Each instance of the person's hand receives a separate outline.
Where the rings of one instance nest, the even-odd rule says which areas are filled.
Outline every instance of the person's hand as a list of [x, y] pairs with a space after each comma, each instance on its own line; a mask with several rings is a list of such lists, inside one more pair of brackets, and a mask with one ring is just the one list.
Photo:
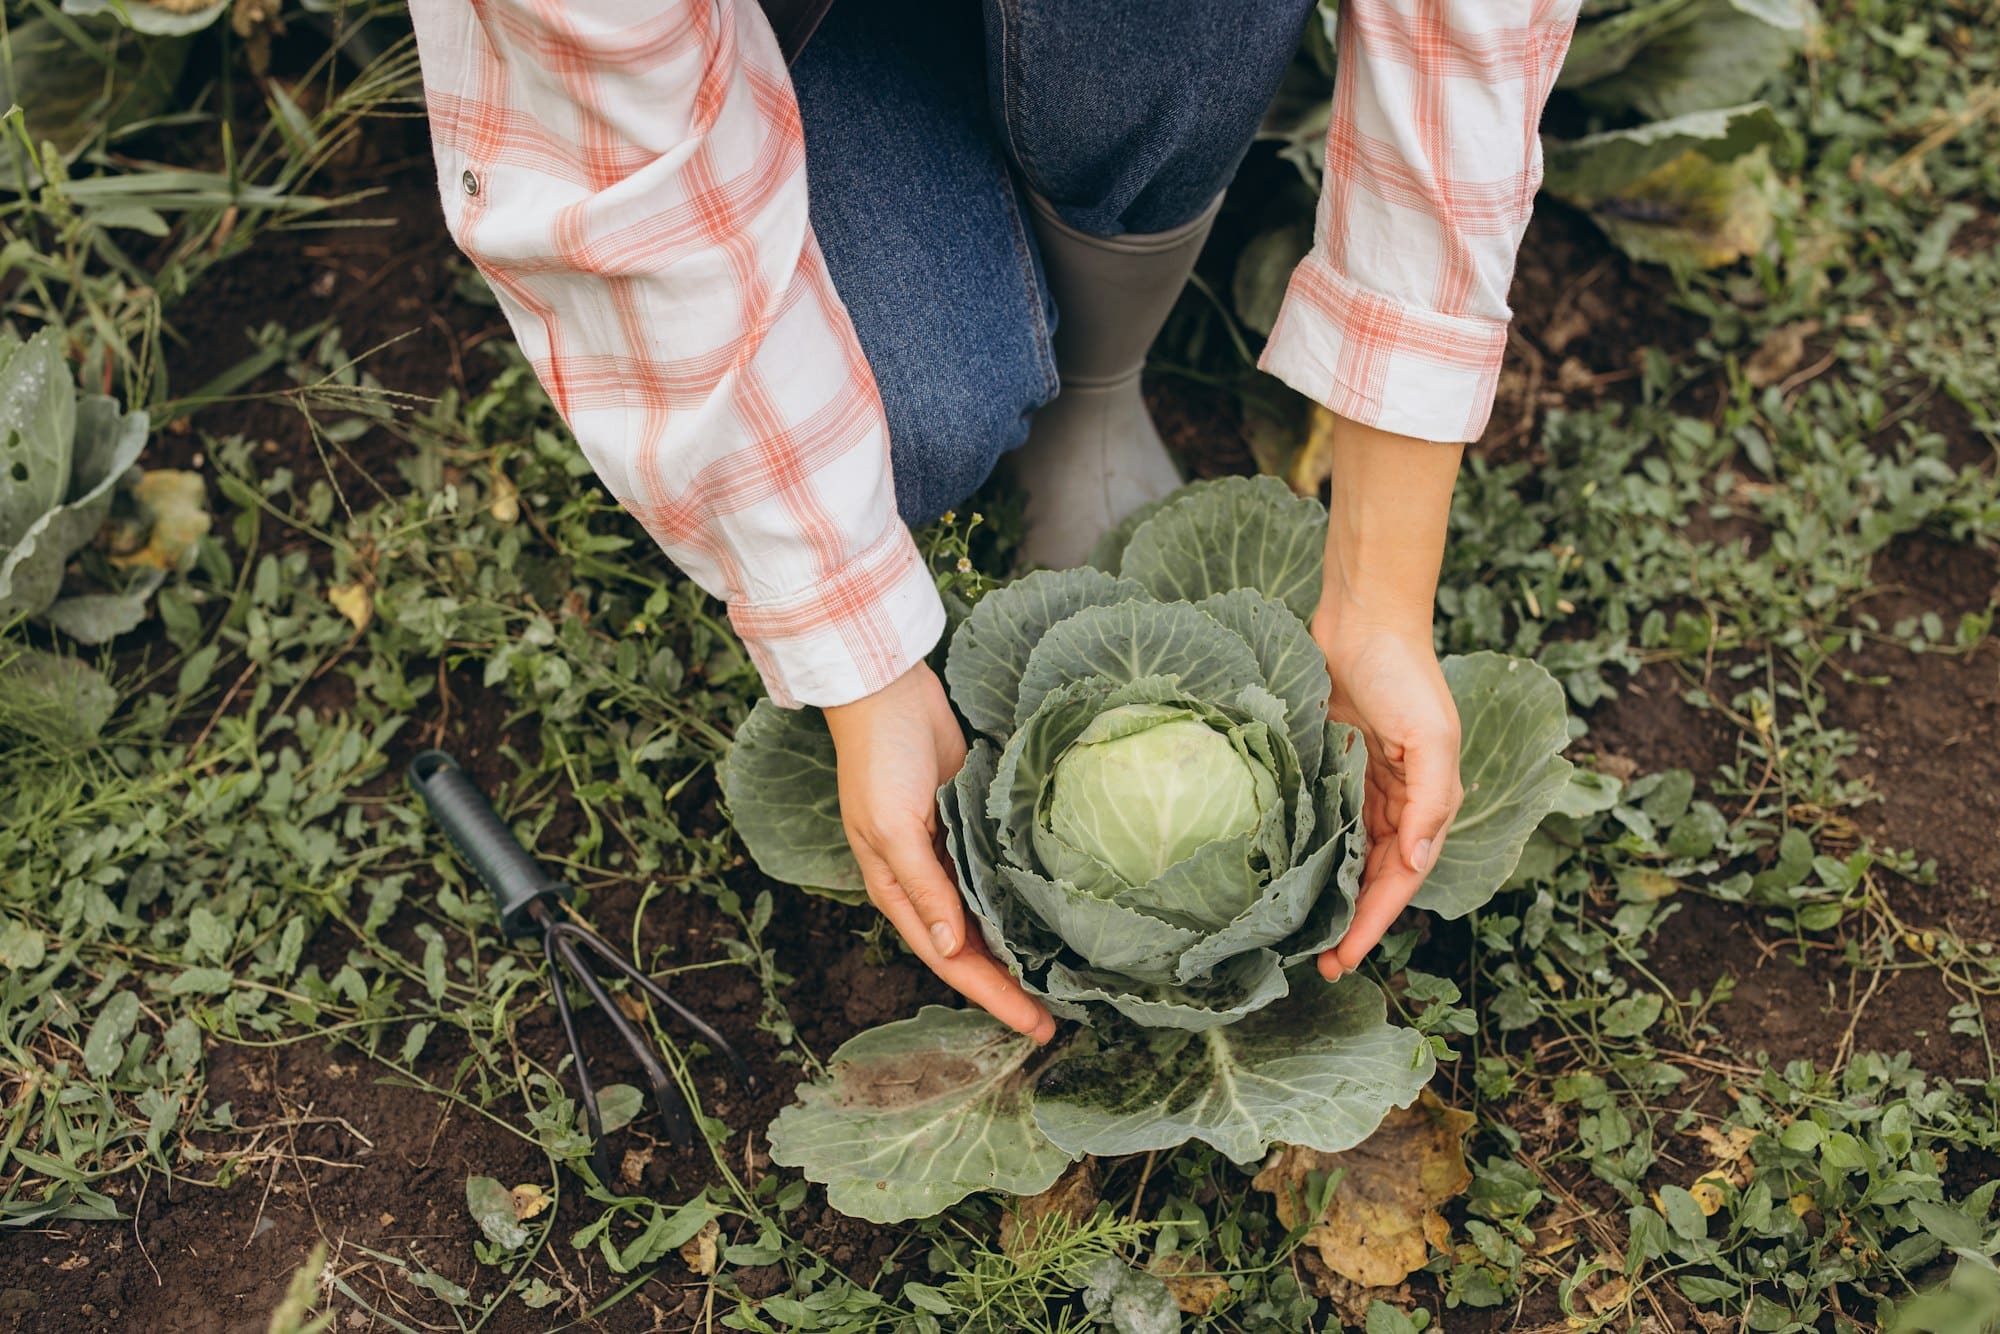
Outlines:
[[1433, 649], [1428, 628], [1395, 630], [1343, 623], [1336, 613], [1315, 616], [1312, 632], [1326, 654], [1333, 683], [1330, 717], [1359, 728], [1368, 751], [1362, 820], [1370, 841], [1355, 918], [1341, 943], [1319, 955], [1319, 970], [1329, 981], [1358, 966], [1418, 890], [1437, 857], [1464, 796], [1459, 776], [1460, 722]]
[[836, 748], [840, 808], [848, 840], [861, 870], [869, 896], [915, 952], [944, 982], [1009, 1026], [1044, 1043], [1054, 1035], [1054, 1020], [988, 952], [976, 931], [969, 933], [961, 897], [941, 858], [936, 790], [960, 768], [967, 753], [962, 734], [939, 680], [921, 661], [889, 686], [860, 700], [823, 710]]

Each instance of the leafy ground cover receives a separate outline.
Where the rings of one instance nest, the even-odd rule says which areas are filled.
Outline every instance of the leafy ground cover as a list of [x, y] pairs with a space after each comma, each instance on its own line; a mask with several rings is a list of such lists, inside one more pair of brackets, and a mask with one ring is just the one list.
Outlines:
[[[1136, 1320], [1157, 1275], [1195, 1329], [1974, 1329], [1996, 1318], [1994, 995], [2000, 990], [2000, 650], [1995, 650], [1996, 218], [2000, 57], [1989, 5], [1833, 3], [1797, 67], [1761, 92], [1782, 135], [1763, 150], [1796, 190], [1774, 195], [1771, 243], [1734, 269], [1678, 279], [1627, 260], [1580, 214], [1546, 204], [1525, 244], [1500, 410], [1459, 484], [1439, 646], [1533, 656], [1563, 684], [1575, 722], [1569, 755], [1602, 784], [1540, 827], [1511, 886], [1459, 923], [1412, 917], [1377, 960], [1393, 1016], [1438, 1041], [1432, 1094], [1349, 1154], [1280, 1153], [1253, 1174], [1202, 1145], [1093, 1161], [1017, 1212], [986, 1196], [896, 1228], [855, 1223], [771, 1155], [765, 1128], [848, 1038], [948, 998], [869, 913], [772, 884], [750, 867], [719, 803], [715, 768], [760, 691], [726, 625], [598, 491], [438, 223], [420, 127], [358, 112], [404, 107], [408, 52], [389, 45], [365, 79], [322, 64], [328, 42], [302, 22], [265, 44], [261, 71], [196, 98], [200, 67], [254, 60], [255, 34], [198, 33], [178, 93], [211, 131], [144, 122], [51, 168], [35, 134], [9, 133], [21, 185], [0, 213], [0, 290], [21, 333], [56, 322], [89, 386], [152, 418], [142, 469], [197, 478], [207, 527], [130, 496], [70, 571], [68, 594], [142, 595], [137, 624], [94, 648], [34, 621], [5, 628], [0, 665], [0, 1309], [20, 1329], [1083, 1329]], [[763, 1087], [746, 1098], [717, 1059], [663, 1027], [709, 1142], [675, 1151], [643, 1116], [613, 1133], [614, 1181], [592, 1182], [536, 957], [507, 943], [400, 783], [401, 765], [429, 744], [457, 752], [538, 854], [576, 882], [581, 909], [746, 1047]], [[1176, 318], [1152, 390], [1173, 442], [1196, 474], [1242, 472], [1271, 450], [1271, 397], [1240, 368], [1253, 328], [1198, 290]], [[922, 539], [951, 590], [976, 601], [1006, 566], [1014, 522], [1000, 490]], [[1203, 291], [1221, 294], [1296, 169], [1260, 149], [1203, 264]], [[236, 183], [205, 156], [225, 121], [256, 149]]]

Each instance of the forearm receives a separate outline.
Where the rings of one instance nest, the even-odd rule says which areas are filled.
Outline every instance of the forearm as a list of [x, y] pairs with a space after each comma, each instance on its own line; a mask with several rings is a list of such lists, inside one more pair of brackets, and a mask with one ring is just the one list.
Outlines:
[[810, 229], [801, 130], [782, 56], [754, 0], [685, 0], [636, 8], [604, 0], [412, 1], [447, 227], [488, 279], [525, 354], [602, 481], [691, 579], [729, 604], [730, 620], [779, 704], [831, 704], [863, 697], [899, 678], [937, 642], [945, 616], [929, 571], [896, 512], [887, 431], [875, 383]]
[[1446, 539], [1451, 496], [1464, 447], [1418, 440], [1337, 416], [1333, 437], [1332, 482], [1323, 591], [1314, 624], [1322, 639], [1359, 629], [1382, 630], [1429, 639], [1439, 571]]

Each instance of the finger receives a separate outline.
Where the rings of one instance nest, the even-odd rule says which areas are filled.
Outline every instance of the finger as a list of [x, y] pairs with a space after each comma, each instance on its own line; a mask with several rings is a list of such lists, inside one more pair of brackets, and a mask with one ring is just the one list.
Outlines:
[[1401, 864], [1399, 860], [1391, 859], [1359, 898], [1353, 922], [1334, 951], [1338, 962], [1346, 968], [1358, 967], [1415, 894], [1422, 881], [1422, 875]]
[[880, 907], [919, 958], [949, 986], [1011, 1028], [1046, 1044], [1055, 1034], [1054, 1018], [1007, 973], [977, 939], [970, 942], [953, 958], [939, 954], [914, 906], [905, 897], [892, 892], [881, 899]]
[[1397, 838], [1403, 863], [1420, 878], [1433, 866], [1450, 823], [1462, 802], [1457, 746], [1446, 743], [1436, 743], [1410, 748], [1405, 757], [1407, 797], [1397, 818]]
[[922, 825], [914, 822], [883, 837], [876, 849], [915, 912], [940, 957], [949, 958], [958, 953], [965, 943], [963, 904], [957, 888], [940, 863], [929, 831]]
[[1346, 971], [1345, 966], [1341, 963], [1335, 950], [1330, 949], [1320, 952], [1317, 961], [1318, 969], [1324, 979], [1329, 982], [1337, 981]]

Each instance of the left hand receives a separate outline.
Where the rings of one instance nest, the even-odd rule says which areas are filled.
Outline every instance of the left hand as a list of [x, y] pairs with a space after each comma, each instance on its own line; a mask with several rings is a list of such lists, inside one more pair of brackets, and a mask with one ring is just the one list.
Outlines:
[[1354, 922], [1339, 945], [1319, 955], [1319, 971], [1330, 981], [1357, 967], [1415, 895], [1435, 861], [1464, 796], [1459, 776], [1460, 722], [1425, 625], [1422, 632], [1356, 625], [1322, 609], [1312, 623], [1314, 637], [1326, 654], [1333, 685], [1329, 716], [1360, 729], [1368, 754], [1362, 819], [1370, 842]]

